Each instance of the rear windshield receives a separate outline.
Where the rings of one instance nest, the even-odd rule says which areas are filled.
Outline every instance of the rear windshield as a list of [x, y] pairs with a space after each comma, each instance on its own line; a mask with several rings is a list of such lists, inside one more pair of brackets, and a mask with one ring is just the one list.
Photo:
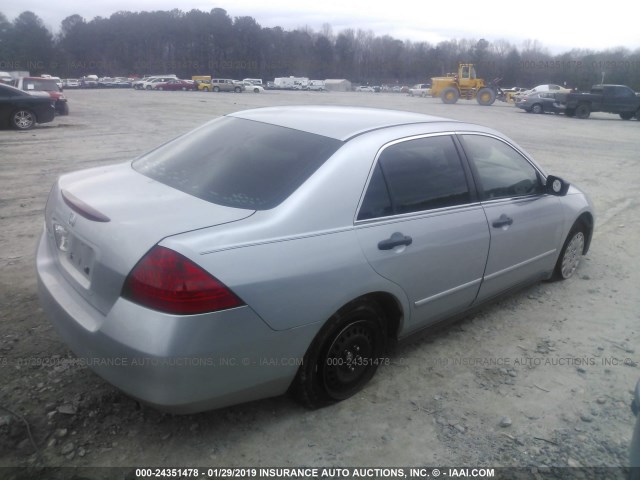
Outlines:
[[248, 120], [225, 117], [209, 123], [156, 149], [133, 162], [132, 166], [136, 171], [162, 183], [209, 202], [237, 208], [260, 210], [270, 209], [281, 203], [311, 176], [343, 143], [337, 140], [296, 130]]
[[51, 91], [55, 92], [60, 91], [60, 88], [54, 79], [23, 79], [23, 89], [27, 90]]

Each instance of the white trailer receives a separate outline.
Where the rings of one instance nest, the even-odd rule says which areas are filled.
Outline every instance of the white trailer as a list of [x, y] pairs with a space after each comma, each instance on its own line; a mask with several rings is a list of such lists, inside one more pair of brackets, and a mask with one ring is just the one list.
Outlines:
[[298, 77], [291, 76], [287, 77], [278, 77], [274, 79], [274, 84], [276, 88], [281, 89], [308, 89], [309, 81], [308, 77]]

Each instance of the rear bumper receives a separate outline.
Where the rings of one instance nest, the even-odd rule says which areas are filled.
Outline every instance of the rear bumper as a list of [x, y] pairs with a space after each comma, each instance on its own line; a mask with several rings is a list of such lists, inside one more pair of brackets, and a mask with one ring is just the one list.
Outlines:
[[79, 365], [89, 367], [110, 383], [132, 396], [159, 409], [176, 413], [190, 413], [281, 394], [285, 392], [293, 379], [317, 327], [309, 326], [283, 331], [273, 331], [247, 306], [209, 314], [177, 317], [153, 311], [120, 298], [105, 316], [89, 304], [67, 283], [58, 271], [55, 256], [45, 235], [40, 238], [37, 255], [38, 292], [43, 309], [63, 339], [78, 356]]

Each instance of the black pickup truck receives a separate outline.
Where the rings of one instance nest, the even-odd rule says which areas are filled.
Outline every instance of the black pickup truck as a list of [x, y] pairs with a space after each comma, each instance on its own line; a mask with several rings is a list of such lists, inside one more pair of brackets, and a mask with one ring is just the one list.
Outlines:
[[596, 112], [617, 113], [623, 120], [629, 120], [635, 116], [640, 121], [640, 96], [634, 92], [631, 88], [623, 85], [594, 85], [589, 93], [576, 93], [558, 94], [557, 99], [561, 106], [563, 106], [566, 115], [572, 117], [584, 119], [588, 118], [591, 112]]

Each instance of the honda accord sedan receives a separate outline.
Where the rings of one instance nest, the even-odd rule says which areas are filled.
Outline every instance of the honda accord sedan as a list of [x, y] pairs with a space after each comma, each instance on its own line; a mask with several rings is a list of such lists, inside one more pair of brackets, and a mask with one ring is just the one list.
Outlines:
[[52, 188], [45, 211], [45, 226], [36, 255], [41, 303], [63, 340], [104, 379], [135, 398], [166, 411], [189, 413], [291, 392], [308, 406], [321, 406], [350, 397], [364, 387], [380, 365], [390, 361], [384, 354], [387, 344], [526, 284], [554, 277], [565, 280], [574, 274], [593, 237], [594, 215], [589, 198], [573, 184], [546, 173], [526, 152], [500, 133], [481, 126], [414, 113], [363, 108], [299, 106], [255, 109], [220, 117], [132, 161], [63, 175]]

